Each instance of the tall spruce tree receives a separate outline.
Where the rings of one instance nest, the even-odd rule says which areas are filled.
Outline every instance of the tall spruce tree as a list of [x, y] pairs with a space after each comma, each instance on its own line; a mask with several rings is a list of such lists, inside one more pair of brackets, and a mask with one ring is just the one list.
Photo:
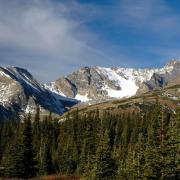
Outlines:
[[16, 132], [16, 135], [14, 139], [14, 142], [11, 143], [9, 147], [7, 147], [7, 152], [3, 155], [5, 155], [4, 161], [5, 171], [5, 176], [10, 177], [27, 178], [34, 177], [36, 174], [35, 163], [34, 158], [35, 156], [32, 145], [32, 133], [30, 115], [24, 122], [23, 124], [20, 124], [20, 128], [19, 132]]
[[40, 167], [40, 174], [42, 175], [46, 175], [53, 174], [54, 170], [52, 160], [52, 158], [50, 144], [47, 139], [44, 143], [44, 147], [43, 149], [44, 153], [43, 151], [42, 163]]
[[36, 175], [36, 166], [37, 162], [35, 160], [35, 153], [33, 149], [32, 141], [33, 141], [31, 122], [30, 116], [26, 119], [25, 120], [23, 125], [22, 136], [22, 153], [24, 164], [24, 178], [28, 178], [33, 177]]
[[20, 138], [16, 137], [17, 138], [13, 140], [15, 141], [8, 146], [7, 145], [7, 150], [4, 154], [3, 163], [4, 171], [4, 175], [5, 177], [14, 178], [24, 178], [25, 170], [24, 161], [22, 152], [22, 148], [23, 148], [21, 143], [20, 142]]
[[110, 143], [108, 130], [106, 130], [101, 136], [98, 148], [96, 154], [96, 162], [94, 172], [95, 179], [99, 180], [103, 180], [116, 179], [117, 164], [115, 160], [112, 158], [111, 154]]
[[168, 126], [167, 139], [165, 145], [166, 149], [165, 164], [163, 171], [164, 175], [169, 178], [176, 178], [176, 179], [180, 178], [180, 109], [176, 109], [178, 110], [171, 116], [170, 121]]
[[80, 158], [79, 172], [80, 172], [86, 176], [88, 176], [92, 170], [94, 164], [95, 146], [95, 140], [93, 126], [93, 119], [89, 114], [88, 118], [85, 122], [86, 125], [85, 130], [83, 137], [83, 141], [82, 150]]
[[151, 121], [150, 122], [148, 128], [148, 134], [145, 151], [145, 167], [144, 176], [148, 179], [160, 179], [161, 177], [161, 165], [162, 157], [160, 151], [161, 150], [160, 143], [161, 143], [160, 138], [161, 138], [159, 132], [160, 134], [161, 124], [161, 118], [160, 113], [161, 115], [161, 111], [158, 101], [157, 104], [152, 113], [152, 117], [149, 117]]
[[153, 119], [152, 123], [149, 128], [148, 131], [148, 139], [146, 148], [145, 153], [145, 176], [148, 178], [152, 178], [163, 179], [167, 178], [167, 171], [170, 167], [168, 162], [168, 158], [170, 151], [169, 152], [170, 149], [168, 145], [167, 147], [168, 140], [169, 138], [167, 134], [168, 128], [169, 117], [164, 111], [162, 107], [163, 106], [158, 105], [157, 106], [154, 113], [155, 117]]
[[134, 160], [132, 164], [131, 163], [132, 171], [132, 175], [134, 179], [144, 179], [144, 169], [145, 159], [144, 154], [145, 146], [145, 142], [143, 136], [144, 135], [140, 133], [138, 138], [138, 142], [136, 143], [133, 152], [134, 150]]
[[39, 169], [41, 160], [41, 151], [40, 153], [41, 145], [41, 131], [40, 116], [40, 109], [38, 105], [36, 111], [36, 112], [32, 126], [33, 138], [33, 146], [36, 156], [35, 158], [37, 162], [37, 169]]

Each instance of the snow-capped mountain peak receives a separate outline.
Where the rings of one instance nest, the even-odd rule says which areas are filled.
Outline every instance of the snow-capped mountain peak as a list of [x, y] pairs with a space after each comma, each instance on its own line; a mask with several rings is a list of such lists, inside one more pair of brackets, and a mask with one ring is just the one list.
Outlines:
[[46, 89], [46, 88], [33, 78], [33, 77], [27, 70], [17, 67], [5, 67], [7, 68], [0, 67], [0, 108], [5, 110], [6, 114], [2, 114], [2, 111], [0, 112], [1, 116], [7, 116], [13, 112], [13, 111], [18, 112], [26, 112], [36, 110], [36, 106], [39, 105], [41, 109], [45, 111], [49, 111], [53, 112], [57, 114], [62, 114], [66, 111], [66, 107], [70, 107], [78, 102], [77, 100], [69, 99], [71, 98], [66, 98], [56, 93]]
[[170, 85], [180, 84], [179, 80], [180, 78], [180, 60], [172, 60], [165, 66], [161, 68], [149, 68], [139, 69], [116, 67], [110, 68], [97, 66], [95, 67], [84, 67], [69, 75], [62, 77], [51, 83], [43, 85], [33, 78], [33, 77], [27, 70], [17, 67], [5, 67], [7, 68], [0, 67], [0, 116], [7, 116], [15, 112], [32, 112], [36, 110], [36, 106], [39, 105], [42, 111], [48, 110], [57, 114], [65, 113], [66, 109], [76, 104], [80, 101], [85, 102], [93, 101], [95, 102], [104, 101], [115, 98], [120, 98], [129, 97], [156, 89], [163, 88]]
[[97, 66], [95, 67], [86, 67], [82, 68], [75, 72], [65, 77], [62, 77], [57, 80], [51, 85], [48, 87], [52, 90], [53, 88], [57, 93], [60, 92], [60, 94], [69, 97], [76, 98], [82, 101], [86, 101], [95, 100], [93, 101], [101, 100], [105, 100], [113, 98], [118, 98], [129, 97], [134, 95], [138, 93], [146, 92], [157, 88], [161, 88], [174, 78], [180, 73], [180, 61], [178, 60], [171, 61], [165, 66], [161, 68], [150, 68], [138, 69], [117, 67], [109, 68]]

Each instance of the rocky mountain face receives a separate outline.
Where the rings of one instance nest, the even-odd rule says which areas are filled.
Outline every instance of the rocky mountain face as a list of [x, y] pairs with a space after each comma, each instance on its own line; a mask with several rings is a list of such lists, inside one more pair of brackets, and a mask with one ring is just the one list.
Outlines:
[[15, 67], [4, 68], [0, 67], [0, 117], [2, 118], [6, 118], [15, 113], [19, 113], [24, 112], [26, 113], [36, 111], [37, 105], [39, 105], [42, 112], [43, 111], [50, 111], [56, 114], [63, 114], [66, 110], [67, 108], [72, 106], [78, 103], [78, 101], [73, 99], [67, 98], [46, 89], [44, 86], [37, 82], [27, 70]]
[[180, 83], [179, 79], [180, 79], [180, 60], [174, 60], [170, 62], [163, 68], [156, 68], [148, 69], [150, 68], [141, 69], [123, 68], [117, 67], [113, 68], [95, 67], [85, 67], [78, 70], [69, 75], [60, 78], [49, 84], [45, 84], [46, 88], [54, 92], [63, 96], [68, 97], [74, 98], [84, 102], [89, 101], [99, 101], [111, 99], [116, 98], [130, 97], [134, 95], [143, 93], [157, 89], [160, 89], [172, 84]]
[[174, 86], [180, 84], [180, 61], [176, 60], [168, 63], [165, 67], [152, 69], [138, 69], [114, 67], [115, 68], [93, 67], [84, 67], [69, 75], [62, 77], [51, 83], [43, 85], [36, 81], [30, 73], [25, 69], [14, 67], [4, 68], [0, 67], [0, 117], [5, 118], [16, 113], [22, 113], [35, 112], [38, 104], [42, 112], [50, 111], [56, 114], [62, 114], [70, 107], [76, 104], [80, 101], [85, 102], [93, 102], [93, 103], [105, 101], [116, 98], [120, 98], [129, 97], [158, 89], [162, 89], [166, 87]]

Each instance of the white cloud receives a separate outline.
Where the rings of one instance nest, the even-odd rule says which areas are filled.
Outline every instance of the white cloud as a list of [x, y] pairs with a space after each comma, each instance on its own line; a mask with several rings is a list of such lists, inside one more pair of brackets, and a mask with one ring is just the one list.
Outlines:
[[[84, 21], [89, 19], [91, 17], [84, 17], [79, 15], [85, 13], [83, 12], [91, 7], [81, 5], [75, 2], [71, 3], [72, 7], [67, 4], [58, 3], [54, 4], [56, 2], [37, 0], [39, 1], [31, 1], [31, 3], [21, 3], [24, 1], [16, 0], [15, 6], [14, 3], [7, 3], [2, 0], [0, 0], [0, 47], [7, 47], [11, 49], [16, 49], [19, 53], [18, 55], [10, 52], [10, 55], [15, 56], [17, 55], [17, 57], [9, 57], [14, 64], [26, 64], [21, 61], [26, 61], [26, 63], [34, 64], [35, 63], [33, 59], [37, 59], [37, 65], [46, 66], [44, 65], [51, 67], [52, 70], [58, 66], [68, 66], [68, 64], [73, 64], [77, 67], [79, 65], [92, 64], [96, 61], [102, 59], [106, 59], [106, 57], [100, 50], [96, 50], [96, 48], [88, 45], [96, 41], [96, 35], [89, 31], [84, 25]], [[7, 64], [2, 61], [7, 61], [7, 56], [5, 59], [1, 59], [2, 64]], [[77, 11], [79, 18], [75, 17]], [[24, 55], [26, 58], [20, 60]]]
[[[94, 65], [128, 65], [133, 65], [144, 62], [136, 57], [131, 53], [129, 47], [123, 47], [123, 42], [118, 44], [112, 44], [104, 39], [96, 33], [91, 31], [87, 26], [86, 23], [98, 20], [108, 24], [115, 28], [129, 28], [135, 33], [144, 33], [144, 35], [150, 35], [159, 41], [160, 46], [165, 42], [170, 42], [173, 38], [177, 38], [179, 35], [180, 24], [179, 17], [163, 0], [122, 0], [111, 6], [98, 6], [90, 4], [81, 4], [74, 0], [70, 1], [38, 0], [31, 0], [27, 1], [21, 0], [14, 0], [10, 1], [0, 0], [0, 61], [1, 65], [12, 65], [21, 66], [27, 68], [41, 80], [48, 81], [58, 77], [58, 75], [65, 74], [81, 66]], [[152, 52], [158, 56], [169, 57], [170, 53], [166, 54], [163, 50], [158, 52], [153, 49], [160, 49], [158, 45], [151, 47], [151, 43], [146, 51], [143, 46], [138, 49], [140, 55], [142, 51]]]

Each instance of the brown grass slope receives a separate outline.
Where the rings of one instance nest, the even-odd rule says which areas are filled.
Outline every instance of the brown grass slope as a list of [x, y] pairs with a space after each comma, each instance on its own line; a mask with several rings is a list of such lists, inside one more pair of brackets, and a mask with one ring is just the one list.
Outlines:
[[158, 99], [159, 103], [172, 110], [179, 106], [180, 100], [180, 85], [175, 85], [173, 86], [168, 86], [163, 89], [150, 92], [141, 95], [135, 96], [129, 98], [119, 99], [109, 101], [91, 105], [81, 104], [78, 105], [73, 107], [66, 113], [62, 116], [61, 115], [60, 120], [64, 120], [64, 119], [68, 113], [69, 114], [73, 113], [78, 110], [80, 114], [85, 114], [89, 112], [93, 112], [97, 110], [98, 109], [100, 113], [103, 113], [104, 111], [109, 112], [114, 114], [130, 112], [137, 112], [143, 110], [141, 109], [146, 109], [150, 107], [156, 103], [158, 97]]

